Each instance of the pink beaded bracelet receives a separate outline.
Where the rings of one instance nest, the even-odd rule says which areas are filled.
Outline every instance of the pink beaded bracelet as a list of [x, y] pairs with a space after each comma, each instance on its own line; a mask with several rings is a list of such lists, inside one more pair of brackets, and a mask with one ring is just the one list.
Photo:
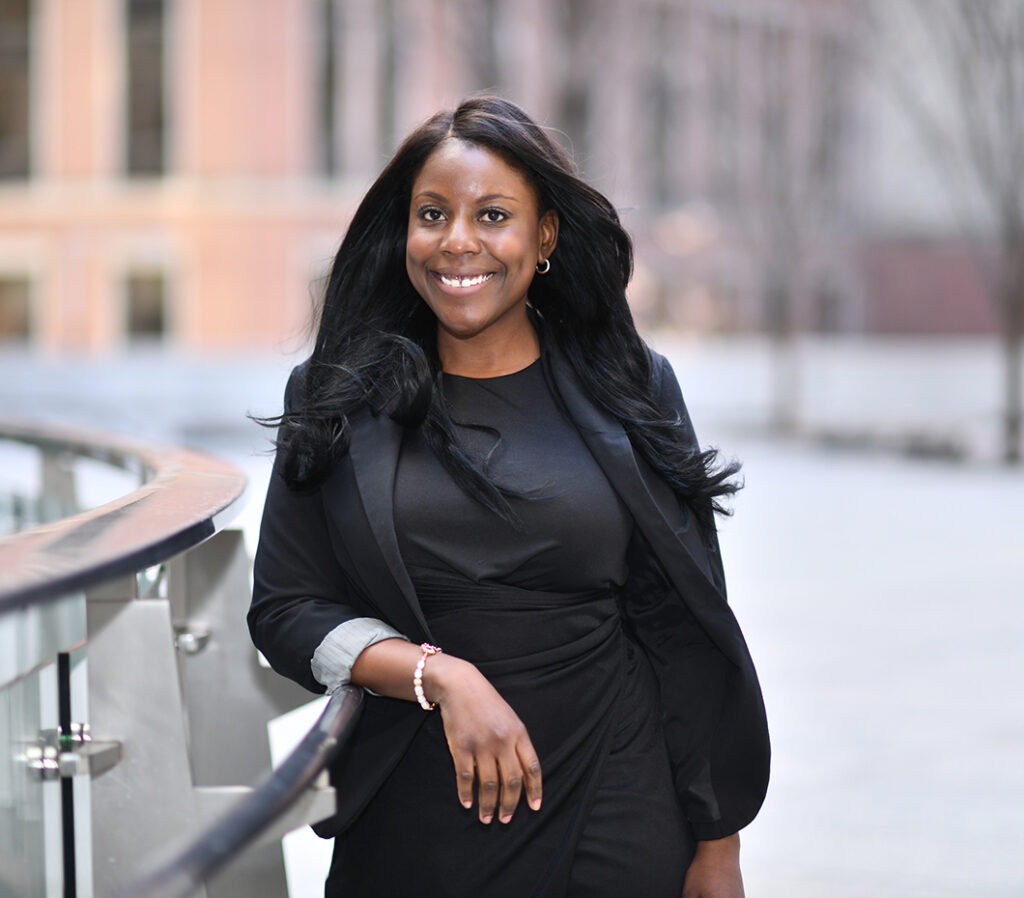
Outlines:
[[428, 702], [425, 696], [423, 688], [422, 677], [426, 661], [428, 657], [442, 652], [441, 648], [424, 642], [420, 647], [423, 653], [415, 668], [413, 678], [414, 693], [420, 706], [426, 711], [432, 710], [436, 707], [436, 703]]

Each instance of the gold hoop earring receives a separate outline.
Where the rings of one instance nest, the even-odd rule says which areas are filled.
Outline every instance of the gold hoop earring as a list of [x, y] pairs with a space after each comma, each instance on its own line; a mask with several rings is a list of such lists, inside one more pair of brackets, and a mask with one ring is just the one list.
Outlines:
[[550, 259], [545, 259], [536, 264], [536, 272], [541, 275], [545, 274], [549, 272], [551, 267]]

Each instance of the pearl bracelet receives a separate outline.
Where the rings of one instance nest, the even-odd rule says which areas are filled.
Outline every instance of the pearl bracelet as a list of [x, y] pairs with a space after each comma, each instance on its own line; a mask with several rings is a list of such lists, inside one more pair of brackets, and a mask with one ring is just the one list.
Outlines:
[[426, 661], [428, 657], [442, 652], [442, 648], [424, 642], [420, 647], [423, 653], [418, 662], [414, 670], [413, 679], [414, 693], [419, 704], [426, 712], [432, 710], [436, 707], [436, 703], [428, 702], [425, 696], [423, 688], [422, 677]]

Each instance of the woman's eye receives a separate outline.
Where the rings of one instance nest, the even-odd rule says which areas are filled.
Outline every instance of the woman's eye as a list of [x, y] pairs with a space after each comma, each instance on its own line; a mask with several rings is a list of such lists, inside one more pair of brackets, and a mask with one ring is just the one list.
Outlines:
[[488, 223], [499, 223], [503, 221], [508, 217], [506, 213], [498, 209], [488, 209], [483, 211], [481, 216], [484, 221]]
[[444, 217], [441, 210], [434, 208], [426, 208], [419, 211], [419, 215], [422, 220], [429, 222], [434, 222], [441, 221]]

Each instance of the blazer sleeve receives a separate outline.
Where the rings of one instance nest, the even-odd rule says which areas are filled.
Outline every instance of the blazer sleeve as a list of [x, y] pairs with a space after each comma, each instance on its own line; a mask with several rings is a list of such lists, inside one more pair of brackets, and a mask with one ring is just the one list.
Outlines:
[[[292, 490], [281, 477], [279, 457], [275, 462], [266, 497], [254, 566], [252, 603], [246, 619], [253, 642], [276, 671], [321, 694], [327, 688], [335, 688], [347, 672], [323, 671], [325, 648], [332, 646], [346, 630], [345, 624], [374, 616], [373, 611], [361, 600], [333, 549], [321, 489]], [[297, 404], [302, 386], [303, 365], [292, 371], [285, 394], [285, 410], [291, 410]]]
[[[744, 645], [740, 664], [725, 655], [684, 600], [687, 589], [709, 587], [671, 580], [669, 560], [663, 565], [638, 528], [629, 549], [629, 576], [621, 595], [628, 629], [643, 647], [660, 685], [664, 729], [677, 792], [696, 839], [717, 839], [736, 832], [752, 820], [761, 806], [767, 787], [769, 759], [768, 735], [759, 683]], [[653, 389], [663, 411], [677, 415], [695, 449], [698, 444], [675, 376], [667, 360], [654, 355]], [[724, 584], [716, 534], [701, 534], [713, 577], [717, 582], [716, 600], [724, 603]], [[689, 526], [699, 526], [693, 513], [688, 515]]]

